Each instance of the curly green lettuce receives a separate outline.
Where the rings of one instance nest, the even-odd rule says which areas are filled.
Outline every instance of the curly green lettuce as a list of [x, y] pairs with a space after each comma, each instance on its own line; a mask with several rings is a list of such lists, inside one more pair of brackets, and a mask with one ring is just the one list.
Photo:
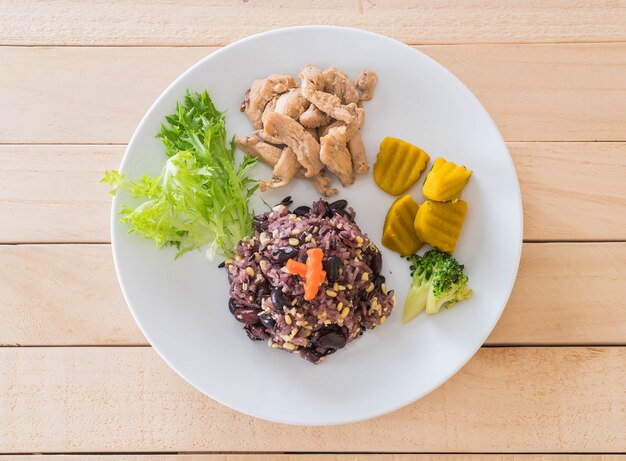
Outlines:
[[101, 181], [110, 185], [112, 195], [123, 189], [142, 202], [135, 206], [125, 205], [120, 210], [120, 222], [128, 225], [130, 232], [154, 241], [157, 247], [173, 246], [178, 249], [177, 257], [191, 250], [206, 248], [208, 257], [212, 259], [217, 255], [231, 258], [239, 241], [253, 232], [252, 217], [249, 202], [259, 183], [248, 176], [257, 159], [246, 156], [239, 164], [235, 160], [235, 149], [234, 138], [228, 139], [225, 128], [225, 115], [217, 110], [206, 90], [200, 93], [188, 91], [183, 102], [177, 102], [175, 112], [167, 117], [157, 137], [163, 142], [168, 159], [160, 175], [153, 177], [146, 174], [135, 180], [128, 180], [125, 175], [114, 170], [107, 171]]

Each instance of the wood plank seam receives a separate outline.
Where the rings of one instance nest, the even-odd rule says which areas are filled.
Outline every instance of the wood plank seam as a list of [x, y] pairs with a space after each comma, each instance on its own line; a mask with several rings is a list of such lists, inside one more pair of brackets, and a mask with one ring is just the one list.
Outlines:
[[[456, 452], [436, 451], [412, 452], [380, 451], [363, 452], [353, 451], [316, 452], [306, 451], [111, 451], [85, 452], [57, 451], [55, 452], [0, 452], [0, 459], [10, 457], [20, 457], [25, 460], [31, 459], [35, 460], [41, 456], [68, 457], [68, 459], [81, 459], [86, 455], [88, 460], [103, 456], [109, 457], [130, 456], [145, 456], [159, 461], [160, 457], [173, 456], [180, 457], [182, 461], [186, 457], [193, 457], [194, 461], [199, 456], [208, 456], [207, 460], [232, 461], [228, 458], [221, 460], [220, 456], [234, 456], [243, 461], [249, 456], [251, 461], [258, 461], [258, 457], [275, 456], [314, 456], [322, 460], [329, 456], [365, 456], [369, 457], [380, 456], [396, 456], [403, 460], [415, 455], [424, 456], [484, 456], [486, 460], [503, 461], [502, 456], [513, 461], [533, 460], [535, 456], [554, 456], [553, 461], [568, 461], [568, 457], [575, 456], [575, 461], [584, 461], [588, 459], [592, 461], [592, 457], [602, 456], [610, 461], [620, 461], [626, 459], [626, 455], [622, 453], [608, 452], [552, 452], [548, 451], [538, 452], [492, 452], [468, 451]], [[60, 458], [52, 458], [51, 461], [60, 461]], [[267, 459], [267, 461], [277, 461], [274, 459]], [[536, 461], [546, 461], [541, 458]], [[461, 458], [454, 461], [463, 461]]]
[[[125, 149], [121, 146], [27, 145], [0, 146], [0, 161], [4, 164], [0, 175], [0, 215], [13, 216], [0, 229], [0, 242], [12, 243], [108, 243], [110, 239], [110, 198], [107, 187], [98, 182], [106, 169], [118, 168]], [[613, 142], [525, 143], [510, 142], [509, 148], [516, 167], [521, 186], [524, 209], [524, 233], [526, 242], [613, 242], [626, 240], [626, 216], [622, 211], [626, 205], [626, 155], [626, 143]], [[271, 174], [265, 166], [258, 165], [258, 175]], [[577, 210], [573, 214], [568, 209]]]
[[[622, 40], [626, 37], [623, 25], [626, 20], [626, 13], [621, 2], [564, 2], [560, 1], [511, 3], [504, 9], [498, 1], [464, 2], [446, 2], [443, 8], [435, 1], [352, 0], [288, 1], [278, 2], [230, 1], [191, 1], [169, 5], [165, 1], [152, 5], [151, 14], [142, 14], [131, 0], [110, 3], [95, 1], [82, 2], [79, 9], [70, 1], [42, 2], [25, 0], [13, 3], [0, 18], [0, 42], [12, 44], [75, 44], [151, 45], [226, 44], [243, 37], [282, 26], [318, 23], [357, 27], [385, 34], [406, 42], [426, 43], [495, 42], [588, 42]], [[198, 17], [216, 18], [210, 26], [193, 20]]]
[[[110, 245], [24, 245], [0, 246], [0, 319], [0, 344], [38, 345], [147, 344], [132, 318], [121, 293], [114, 269]], [[626, 311], [622, 305], [626, 295], [626, 243], [600, 243], [578, 244], [556, 243], [552, 244], [524, 244], [518, 277], [507, 307], [487, 344], [540, 344], [545, 345], [624, 344], [626, 340]], [[75, 285], [75, 290], [65, 290], [69, 279]], [[608, 275], [605, 268], [607, 264], [614, 268]]]
[[[200, 393], [182, 380], [150, 349], [105, 349], [90, 351], [75, 348], [31, 350], [0, 349], [0, 393], [8, 397], [0, 401], [0, 411], [12, 407], [9, 420], [0, 419], [0, 449], [5, 452], [85, 452], [167, 451], [274, 452], [314, 452], [331, 453], [342, 451], [373, 453], [385, 452], [430, 453], [454, 452], [535, 453], [622, 453], [625, 447], [626, 395], [620, 391], [626, 383], [626, 348], [483, 348], [462, 370], [434, 392], [405, 408], [380, 418], [339, 428], [305, 428], [273, 424], [245, 416], [223, 407]], [[50, 424], [61, 419], [67, 423], [62, 426]]]
[[[0, 102], [6, 107], [31, 107], [30, 98], [37, 94], [39, 111], [34, 112], [23, 109], [0, 118], [0, 141], [5, 142], [112, 142], [126, 142], [143, 113], [170, 82], [191, 65], [215, 51], [215, 47], [186, 48], [174, 47], [106, 47], [89, 49], [81, 47], [8, 47], [0, 48], [0, 87], [12, 88], [11, 92], [0, 93]], [[626, 99], [624, 47], [626, 43], [551, 45], [546, 44], [423, 46], [419, 49], [452, 71], [475, 93], [493, 117], [506, 141], [585, 141], [625, 139]], [[116, 77], [122, 68], [131, 81], [142, 81], [141, 87], [133, 87]], [[73, 87], [72, 97], [54, 90], [62, 84]], [[88, 98], [93, 110], [87, 113], [80, 102]], [[114, 107], [126, 107], [124, 112], [116, 113]], [[30, 128], [33, 123], [40, 128], [35, 132]]]
[[[614, 40], [585, 40], [581, 41], [565, 40], [552, 40], [527, 42], [523, 41], [468, 41], [454, 42], [436, 41], [432, 42], [426, 41], [401, 41], [406, 45], [414, 47], [439, 46], [451, 47], [460, 46], [466, 46], [523, 45], [527, 46], [536, 45], [603, 45], [626, 44], [626, 40], [620, 39]], [[78, 44], [48, 43], [44, 42], [31, 44], [20, 43], [0, 42], [0, 48], [10, 47], [13, 48], [134, 48], [138, 49], [161, 48], [183, 49], [204, 48], [223, 48], [230, 45], [236, 41], [231, 42], [220, 42], [201, 44], [192, 44], [188, 45], [180, 44], [171, 45], [163, 44]]]

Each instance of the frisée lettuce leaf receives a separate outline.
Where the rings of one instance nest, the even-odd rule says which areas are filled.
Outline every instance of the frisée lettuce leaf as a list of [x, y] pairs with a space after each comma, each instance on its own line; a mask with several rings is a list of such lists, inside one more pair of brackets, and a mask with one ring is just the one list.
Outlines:
[[135, 205], [125, 204], [120, 211], [120, 222], [129, 225], [129, 232], [138, 234], [154, 241], [157, 247], [173, 246], [178, 249], [177, 257], [191, 250], [206, 248], [207, 256], [212, 260], [215, 256], [232, 257], [239, 240], [253, 233], [252, 218], [248, 202], [258, 186], [258, 182], [249, 177], [249, 172], [257, 160], [246, 155], [240, 163], [236, 162], [234, 138], [228, 139], [226, 131], [224, 114], [216, 109], [206, 90], [200, 93], [188, 91], [182, 102], [177, 102], [175, 112], [168, 116], [157, 136], [164, 144], [167, 160], [160, 175], [154, 177], [146, 174], [134, 180], [127, 179], [125, 175], [115, 170], [106, 171], [101, 181], [111, 186], [113, 196], [122, 189], [129, 192], [136, 201]]

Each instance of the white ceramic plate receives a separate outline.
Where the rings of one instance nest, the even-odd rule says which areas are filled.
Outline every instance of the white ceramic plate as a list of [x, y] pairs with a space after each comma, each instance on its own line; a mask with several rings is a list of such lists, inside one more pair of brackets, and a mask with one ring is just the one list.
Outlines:
[[[387, 286], [396, 290], [398, 306], [389, 320], [315, 367], [295, 355], [268, 348], [265, 342], [251, 342], [229, 312], [226, 274], [197, 251], [174, 261], [175, 249], [156, 251], [153, 243], [128, 234], [125, 226], [118, 224], [116, 214], [127, 196], [119, 196], [113, 202], [112, 243], [117, 272], [124, 295], [139, 326], [154, 348], [177, 373], [206, 395], [234, 409], [264, 419], [292, 424], [325, 425], [353, 422], [381, 415], [411, 403], [441, 385], [469, 360], [489, 335], [503, 310], [516, 277], [522, 243], [522, 209], [519, 187], [512, 161], [494, 122], [471, 92], [447, 70], [415, 49], [386, 37], [354, 29], [314, 26], [278, 30], [244, 39], [208, 56], [177, 79], [157, 100], [140, 123], [126, 151], [121, 169], [132, 178], [146, 172], [158, 174], [166, 160], [159, 140], [154, 139], [161, 122], [188, 89], [199, 90], [207, 88], [218, 108], [227, 111], [228, 133], [243, 136], [253, 132], [248, 119], [238, 111], [241, 100], [252, 80], [275, 72], [297, 75], [305, 64], [340, 67], [354, 79], [361, 68], [374, 69], [379, 78], [373, 101], [365, 103], [367, 113], [363, 136], [371, 165], [374, 161], [380, 141], [386, 136], [398, 137], [424, 148], [433, 158], [441, 156], [469, 167], [475, 172], [463, 194], [470, 207], [455, 255], [465, 265], [474, 294], [472, 299], [434, 316], [421, 315], [408, 325], [401, 325], [402, 306], [410, 281], [407, 262], [380, 246], [382, 222], [393, 198], [376, 188], [371, 175], [358, 177], [356, 183], [339, 194], [357, 211], [357, 222], [383, 250]], [[286, 194], [294, 196], [294, 206], [311, 203], [317, 196], [311, 185], [299, 180], [286, 189], [264, 196], [269, 203], [278, 203]], [[254, 172], [260, 177], [269, 177], [270, 170], [261, 164]], [[421, 181], [410, 192], [421, 202]], [[255, 202], [255, 211], [265, 210], [260, 202]]]

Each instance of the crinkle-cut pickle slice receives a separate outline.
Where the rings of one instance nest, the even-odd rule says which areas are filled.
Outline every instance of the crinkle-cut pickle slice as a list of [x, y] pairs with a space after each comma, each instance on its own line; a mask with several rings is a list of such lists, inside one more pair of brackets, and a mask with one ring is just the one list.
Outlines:
[[438, 201], [449, 201], [458, 199], [473, 172], [463, 166], [459, 166], [454, 163], [443, 158], [437, 158], [434, 163], [433, 167], [427, 175], [423, 188], [423, 193], [428, 199]]
[[418, 237], [423, 241], [443, 252], [452, 253], [456, 246], [465, 218], [467, 211], [467, 204], [464, 200], [459, 200], [451, 202], [436, 202], [428, 200], [422, 204], [419, 208], [415, 218], [414, 225], [415, 231]]
[[391, 195], [397, 196], [403, 194], [413, 185], [418, 181], [430, 160], [428, 154], [421, 149], [411, 144], [396, 138], [387, 137], [382, 141], [373, 170], [374, 180], [381, 189]]
[[389, 249], [398, 253], [403, 256], [407, 256], [416, 253], [423, 244], [415, 232], [414, 227], [414, 222], [419, 206], [413, 199], [409, 193], [394, 201], [387, 214], [384, 222], [382, 240], [382, 244]]

